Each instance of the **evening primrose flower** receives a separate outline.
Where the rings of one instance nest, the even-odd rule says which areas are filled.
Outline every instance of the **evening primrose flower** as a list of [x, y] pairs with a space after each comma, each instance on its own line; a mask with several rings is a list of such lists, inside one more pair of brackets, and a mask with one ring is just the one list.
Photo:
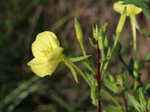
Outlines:
[[46, 75], [51, 75], [53, 73], [60, 62], [63, 61], [64, 57], [63, 53], [62, 55], [63, 49], [64, 48], [60, 47], [60, 44], [55, 34], [51, 32], [47, 31], [43, 31], [45, 32], [40, 33], [36, 36], [36, 40], [32, 43], [32, 51], [34, 58], [29, 62], [27, 64], [35, 74], [41, 77], [48, 76]]
[[143, 11], [142, 10], [142, 9], [134, 5], [130, 4], [124, 5], [124, 3], [123, 5], [124, 1], [119, 1], [115, 3], [113, 7], [115, 11], [121, 14], [122, 14], [126, 6], [127, 10], [126, 13], [127, 11], [127, 16], [135, 16]]
[[[142, 12], [142, 9], [136, 6], [131, 4], [126, 4], [128, 5], [122, 4], [125, 2], [123, 1], [119, 1], [115, 3], [113, 7], [115, 11], [121, 14], [122, 16], [125, 9], [126, 11], [126, 16], [129, 16], [130, 18], [132, 29], [133, 41], [133, 45], [134, 59], [133, 74], [136, 79], [138, 76], [138, 71], [137, 73], [138, 69], [138, 62], [137, 57], [136, 42], [136, 29], [140, 30], [138, 29], [140, 29], [136, 21], [136, 15]], [[124, 24], [125, 23], [121, 21], [120, 24], [121, 22], [120, 27], [118, 24], [118, 27], [116, 31], [117, 32], [119, 32], [122, 28]], [[135, 86], [136, 88], [136, 84], [135, 82]]]

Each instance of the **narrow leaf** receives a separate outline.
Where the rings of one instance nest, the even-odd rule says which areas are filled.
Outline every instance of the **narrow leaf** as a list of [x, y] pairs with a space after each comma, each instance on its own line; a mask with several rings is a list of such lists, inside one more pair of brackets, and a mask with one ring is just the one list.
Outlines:
[[92, 55], [86, 55], [88, 56], [83, 56], [72, 58], [70, 58], [68, 59], [72, 62], [77, 62], [82, 61], [90, 57]]
[[73, 77], [76, 82], [77, 84], [78, 82], [78, 80], [77, 75], [75, 70], [72, 66], [68, 61], [64, 61], [66, 66], [69, 68], [72, 73]]
[[115, 83], [113, 83], [106, 79], [104, 79], [104, 85], [114, 93], [119, 93], [119, 89]]

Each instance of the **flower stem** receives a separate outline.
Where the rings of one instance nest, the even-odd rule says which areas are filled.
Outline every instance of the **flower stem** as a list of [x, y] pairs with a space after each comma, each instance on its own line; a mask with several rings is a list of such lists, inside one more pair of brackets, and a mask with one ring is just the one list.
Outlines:
[[[133, 68], [134, 66], [133, 73], [133, 74], [136, 80], [137, 78], [138, 80], [138, 66], [137, 53], [136, 40], [136, 20], [135, 16], [131, 17], [130, 17], [132, 29], [133, 37], [133, 53], [134, 51], [133, 57], [134, 61], [134, 65]], [[137, 81], [135, 80], [134, 85], [134, 89], [136, 89], [137, 85]]]

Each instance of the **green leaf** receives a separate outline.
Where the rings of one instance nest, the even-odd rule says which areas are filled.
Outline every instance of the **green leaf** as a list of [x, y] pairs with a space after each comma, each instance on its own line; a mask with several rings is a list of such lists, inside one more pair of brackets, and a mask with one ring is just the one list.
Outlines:
[[127, 93], [126, 94], [128, 98], [128, 100], [131, 106], [133, 106], [138, 112], [142, 112], [142, 108], [138, 101], [136, 100], [134, 96]]
[[69, 68], [72, 73], [73, 77], [76, 82], [77, 83], [78, 83], [78, 79], [77, 74], [73, 66], [71, 65], [73, 64], [68, 63], [70, 62], [66, 60], [65, 62], [64, 60], [65, 65]]
[[99, 96], [98, 95], [99, 91], [97, 86], [93, 87], [95, 86], [91, 87], [91, 95], [92, 103], [95, 107], [97, 104], [97, 100]]
[[91, 89], [92, 87], [96, 87], [97, 80], [96, 79], [93, 74], [90, 74], [86, 72], [86, 75], [91, 85]]
[[95, 74], [95, 70], [94, 72], [93, 67], [91, 67], [91, 66], [88, 62], [84, 61], [81, 63], [90, 71], [94, 74]]
[[86, 55], [88, 56], [83, 56], [72, 58], [70, 58], [68, 59], [72, 62], [77, 62], [82, 61], [90, 57], [92, 55]]
[[108, 76], [108, 77], [111, 82], [115, 82], [115, 80], [114, 75], [110, 73]]
[[139, 94], [139, 99], [140, 103], [143, 108], [143, 111], [145, 107], [146, 109], [146, 102], [143, 91], [143, 88], [139, 88], [138, 94], [139, 92], [138, 96]]
[[69, 63], [74, 67], [77, 72], [79, 72], [83, 79], [87, 82], [90, 87], [91, 85], [86, 75], [85, 76], [85, 72], [84, 74], [81, 69], [73, 63], [70, 61]]
[[104, 85], [114, 93], [119, 93], [119, 89], [115, 83], [108, 81], [110, 80], [104, 79]]
[[89, 37], [89, 41], [91, 46], [96, 49], [97, 48], [96, 43], [95, 45], [91, 37]]

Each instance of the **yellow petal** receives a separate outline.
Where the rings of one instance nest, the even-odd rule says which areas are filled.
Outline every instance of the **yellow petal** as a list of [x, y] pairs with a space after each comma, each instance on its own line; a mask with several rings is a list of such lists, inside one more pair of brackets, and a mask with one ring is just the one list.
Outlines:
[[46, 75], [51, 75], [55, 70], [59, 63], [63, 60], [63, 56], [62, 54], [63, 48], [56, 48], [51, 54], [48, 60], [44, 60], [43, 58], [35, 58], [30, 61], [27, 65], [30, 66], [30, 67], [35, 74], [41, 77], [48, 76]]
[[51, 51], [51, 55], [50, 53], [48, 60], [49, 58], [49, 61], [56, 61], [54, 60], [61, 62], [59, 61], [63, 61], [61, 60], [65, 57], [62, 57], [65, 55], [62, 54], [63, 50], [63, 48], [60, 47], [56, 48], [52, 53]]
[[35, 41], [33, 42], [32, 47], [32, 52], [35, 58], [36, 57], [45, 58], [50, 54], [52, 50], [58, 47], [59, 47], [60, 44], [55, 34], [51, 32], [47, 31], [41, 33], [40, 32], [37, 36]]
[[31, 70], [37, 75], [41, 77], [48, 76], [46, 75], [51, 75], [54, 71], [56, 68], [58, 64], [59, 63], [51, 63], [53, 62], [49, 63], [48, 61], [43, 61], [39, 59], [35, 58], [33, 59], [26, 65], [30, 66]]
[[115, 11], [121, 14], [123, 13], [125, 6], [127, 9], [127, 16], [135, 16], [141, 12], [142, 12], [142, 9], [138, 7], [136, 7], [136, 6], [131, 4], [125, 5], [124, 4], [123, 5], [124, 1], [119, 1], [115, 3], [113, 7]]

